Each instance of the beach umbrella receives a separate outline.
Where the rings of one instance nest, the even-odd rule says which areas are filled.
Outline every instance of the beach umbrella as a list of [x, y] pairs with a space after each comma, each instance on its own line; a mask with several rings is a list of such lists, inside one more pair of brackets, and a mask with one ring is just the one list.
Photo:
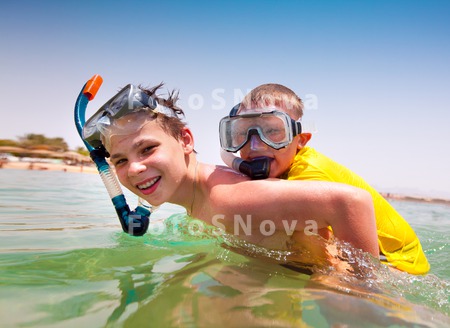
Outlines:
[[38, 157], [53, 158], [58, 158], [62, 157], [60, 155], [61, 153], [49, 150], [41, 149], [33, 149], [31, 150], [27, 150], [25, 153], [31, 157], [38, 156]]
[[63, 158], [80, 162], [88, 163], [92, 162], [91, 158], [88, 156], [83, 155], [79, 153], [72, 151], [67, 151], [63, 153], [62, 152]]
[[0, 146], [0, 152], [9, 153], [28, 153], [28, 150], [24, 148], [12, 146]]

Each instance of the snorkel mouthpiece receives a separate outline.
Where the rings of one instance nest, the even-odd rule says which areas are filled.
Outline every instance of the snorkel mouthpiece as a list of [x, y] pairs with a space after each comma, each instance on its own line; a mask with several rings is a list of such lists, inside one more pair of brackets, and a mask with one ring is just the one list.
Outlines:
[[230, 152], [228, 152], [221, 148], [221, 157], [225, 164], [229, 167], [248, 176], [253, 180], [264, 179], [268, 178], [270, 173], [270, 164], [272, 159], [268, 157], [262, 157], [256, 158], [250, 161], [246, 161]]
[[270, 163], [271, 159], [267, 157], [262, 157], [260, 158], [256, 158], [251, 161], [247, 161], [243, 160], [239, 165], [238, 170], [242, 173], [246, 174], [248, 176], [253, 180], [265, 179], [268, 178], [270, 171]]
[[115, 175], [112, 171], [106, 159], [109, 155], [101, 143], [94, 148], [83, 136], [83, 129], [85, 125], [85, 114], [88, 102], [94, 98], [102, 83], [103, 79], [98, 75], [94, 75], [84, 86], [77, 99], [74, 112], [75, 122], [78, 132], [86, 147], [90, 151], [90, 156], [96, 165], [100, 176], [108, 192], [115, 209], [124, 232], [134, 236], [141, 236], [146, 233], [149, 225], [149, 219], [151, 212], [147, 209], [141, 206], [137, 206], [135, 210], [131, 212]]
[[130, 209], [126, 202], [126, 199], [122, 194], [111, 199], [114, 205], [115, 209], [120, 221], [123, 231], [131, 235], [136, 236], [141, 236], [146, 233], [149, 225], [149, 217], [151, 213], [146, 209], [142, 207], [138, 206], [135, 211], [130, 211]]

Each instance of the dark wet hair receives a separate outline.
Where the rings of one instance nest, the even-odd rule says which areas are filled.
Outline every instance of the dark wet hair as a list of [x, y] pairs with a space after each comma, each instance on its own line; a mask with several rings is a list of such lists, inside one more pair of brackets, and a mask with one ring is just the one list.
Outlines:
[[[179, 139], [182, 137], [182, 128], [186, 127], [187, 123], [183, 119], [185, 116], [184, 111], [176, 104], [179, 99], [179, 91], [175, 90], [169, 91], [167, 98], [163, 98], [162, 96], [157, 94], [157, 91], [161, 89], [165, 84], [162, 82], [157, 85], [152, 87], [144, 87], [140, 84], [139, 87], [142, 91], [157, 101], [161, 105], [166, 107], [172, 110], [176, 115], [176, 117], [172, 117], [165, 115], [161, 113], [156, 113], [150, 110], [148, 114], [153, 116], [163, 129], [166, 132], [173, 136], [174, 138]], [[146, 109], [146, 106], [141, 108]]]

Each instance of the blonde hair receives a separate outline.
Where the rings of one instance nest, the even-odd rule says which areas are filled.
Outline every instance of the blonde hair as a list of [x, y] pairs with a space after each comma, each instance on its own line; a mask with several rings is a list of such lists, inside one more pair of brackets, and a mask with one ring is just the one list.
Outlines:
[[299, 119], [303, 116], [303, 110], [304, 106], [302, 100], [290, 89], [282, 85], [270, 83], [272, 84], [263, 84], [253, 89], [250, 93], [246, 95], [241, 103], [239, 110], [255, 108], [256, 107], [270, 107], [274, 106], [285, 109], [295, 121]]

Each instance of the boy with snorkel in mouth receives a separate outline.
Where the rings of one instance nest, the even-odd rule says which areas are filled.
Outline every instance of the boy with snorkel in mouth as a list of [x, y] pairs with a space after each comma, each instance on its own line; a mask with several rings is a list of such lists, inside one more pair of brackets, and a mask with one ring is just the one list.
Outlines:
[[[300, 120], [303, 115], [303, 102], [292, 90], [282, 85], [276, 84], [263, 84], [254, 89], [244, 97], [243, 101], [232, 109], [229, 116], [223, 118], [220, 123], [219, 130], [222, 149], [228, 152], [235, 152], [240, 151], [240, 156], [248, 164], [255, 160], [268, 159], [267, 164], [270, 168], [267, 175], [271, 178], [280, 178], [290, 180], [310, 180], [336, 182], [364, 189], [370, 193], [375, 211], [380, 257], [391, 267], [414, 274], [424, 274], [428, 272], [430, 267], [419, 240], [414, 231], [406, 221], [378, 192], [360, 177], [344, 166], [335, 162], [311, 147], [306, 146], [311, 137], [311, 133], [302, 132]], [[362, 227], [360, 232], [364, 233], [366, 228]], [[334, 232], [335, 226], [328, 230]], [[224, 161], [229, 162], [224, 156]]]

